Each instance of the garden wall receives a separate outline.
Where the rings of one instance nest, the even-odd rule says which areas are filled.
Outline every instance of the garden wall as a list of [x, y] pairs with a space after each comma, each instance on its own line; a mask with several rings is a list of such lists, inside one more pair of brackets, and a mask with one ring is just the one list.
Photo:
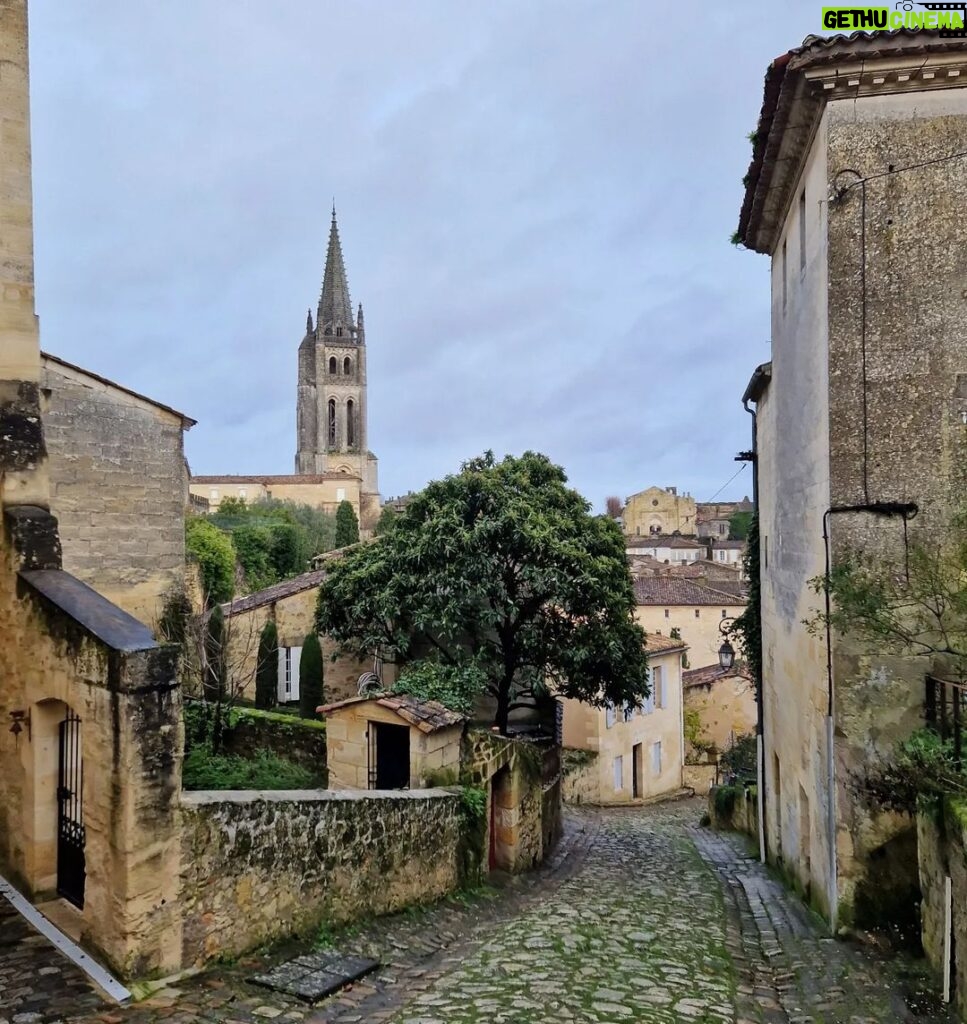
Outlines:
[[708, 801], [709, 815], [712, 827], [717, 830], [736, 831], [758, 838], [758, 814], [757, 791], [754, 786], [733, 785], [735, 786], [713, 786], [709, 792]]
[[442, 790], [415, 791], [199, 792], [182, 794], [182, 965], [197, 965], [217, 956], [234, 956], [272, 939], [313, 929], [322, 922], [340, 923], [359, 916], [386, 913], [441, 897], [459, 887], [463, 824], [460, 794]]
[[921, 911], [922, 941], [925, 955], [941, 985], [943, 976], [945, 909], [945, 879], [949, 875], [952, 882], [952, 926], [953, 934], [952, 999], [959, 1012], [959, 1019], [967, 1022], [967, 852], [967, 806], [949, 801], [943, 810], [921, 811], [917, 816], [919, 875], [922, 894]]

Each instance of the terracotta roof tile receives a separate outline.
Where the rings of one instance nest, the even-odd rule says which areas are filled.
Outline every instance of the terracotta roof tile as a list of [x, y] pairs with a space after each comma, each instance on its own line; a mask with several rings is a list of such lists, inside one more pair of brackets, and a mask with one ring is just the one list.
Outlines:
[[426, 700], [403, 694], [387, 694], [377, 697], [356, 697], [322, 706], [316, 710], [325, 715], [349, 706], [370, 702], [392, 711], [421, 731], [428, 734], [442, 729], [459, 725], [466, 721], [465, 716], [451, 710], [436, 701]]
[[683, 686], [687, 688], [704, 685], [710, 685], [718, 681], [730, 678], [742, 678], [751, 681], [751, 673], [746, 663], [740, 661], [735, 663], [731, 670], [723, 670], [719, 664], [715, 664], [699, 668], [687, 670], [682, 673]]
[[727, 607], [745, 603], [745, 598], [701, 584], [691, 579], [662, 576], [634, 577], [635, 598], [638, 605], [657, 605], [714, 606]]
[[650, 654], [668, 653], [675, 651], [685, 651], [688, 647], [682, 640], [673, 638], [657, 633], [646, 633], [645, 650]]
[[260, 475], [193, 475], [190, 479], [190, 483], [203, 484], [234, 483], [260, 483], [265, 485], [280, 484], [312, 484], [336, 480], [360, 480], [358, 476], [345, 473], [322, 473], [324, 474]]

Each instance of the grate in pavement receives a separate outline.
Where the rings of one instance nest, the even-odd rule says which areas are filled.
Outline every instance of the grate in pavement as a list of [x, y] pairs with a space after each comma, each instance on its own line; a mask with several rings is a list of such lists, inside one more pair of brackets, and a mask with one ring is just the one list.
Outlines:
[[249, 979], [254, 983], [278, 992], [296, 997], [310, 1003], [315, 1003], [374, 970], [380, 965], [378, 961], [356, 956], [349, 956], [330, 951], [304, 955], [279, 965], [268, 972]]

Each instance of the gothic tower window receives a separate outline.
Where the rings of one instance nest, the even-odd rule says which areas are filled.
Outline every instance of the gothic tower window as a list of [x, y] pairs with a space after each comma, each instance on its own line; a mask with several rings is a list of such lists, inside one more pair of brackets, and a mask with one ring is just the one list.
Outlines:
[[337, 327], [336, 330], [336, 336], [340, 338], [343, 334], [343, 328], [341, 327]]
[[356, 441], [355, 418], [355, 406], [353, 400], [349, 399], [346, 405], [347, 446], [351, 447], [355, 445]]
[[337, 372], [337, 362], [335, 356], [329, 358], [329, 373], [334, 376]]
[[332, 334], [332, 328], [328, 326], [325, 330], [325, 335], [327, 336], [331, 336]]
[[328, 403], [328, 424], [327, 431], [329, 447], [335, 447], [336, 443], [336, 403], [335, 399], [330, 399]]
[[350, 357], [345, 357], [344, 362], [343, 369], [344, 375], [350, 375], [352, 370], [352, 363]]

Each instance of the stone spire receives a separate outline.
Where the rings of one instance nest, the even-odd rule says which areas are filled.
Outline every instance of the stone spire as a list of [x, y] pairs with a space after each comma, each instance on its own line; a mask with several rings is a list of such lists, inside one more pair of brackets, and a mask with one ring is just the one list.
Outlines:
[[311, 307], [307, 314], [307, 326], [306, 328], [307, 334], [311, 335], [314, 331], [312, 318]]
[[364, 336], [364, 321], [363, 308], [360, 302], [358, 306], [356, 325], [357, 323], [357, 331], [360, 343], [362, 343]]
[[324, 328], [343, 326], [351, 329], [355, 327], [352, 312], [346, 273], [337, 226], [335, 206], [333, 206], [332, 217], [324, 279], [317, 314], [317, 327]]

